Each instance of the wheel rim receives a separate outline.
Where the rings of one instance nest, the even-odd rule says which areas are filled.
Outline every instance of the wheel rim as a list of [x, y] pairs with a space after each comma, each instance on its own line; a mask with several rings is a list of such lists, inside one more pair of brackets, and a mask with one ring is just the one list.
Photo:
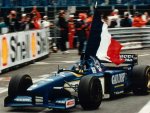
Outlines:
[[150, 88], [150, 68], [149, 66], [146, 72], [146, 74], [148, 78], [148, 83], [147, 86], [149, 90]]

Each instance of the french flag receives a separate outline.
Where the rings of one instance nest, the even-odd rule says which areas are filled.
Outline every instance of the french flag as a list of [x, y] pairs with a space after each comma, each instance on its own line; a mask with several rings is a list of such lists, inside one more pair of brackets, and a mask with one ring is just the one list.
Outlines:
[[97, 8], [95, 8], [95, 10], [93, 20], [91, 27], [90, 36], [88, 40], [85, 52], [85, 56], [87, 57], [91, 56], [96, 57], [100, 60], [109, 61], [107, 62], [112, 62], [117, 65], [118, 65], [124, 62], [124, 61], [125, 60], [120, 58], [120, 53], [122, 46], [119, 42], [112, 38], [110, 33], [108, 31], [108, 25], [104, 22], [102, 22], [101, 17], [101, 15]]

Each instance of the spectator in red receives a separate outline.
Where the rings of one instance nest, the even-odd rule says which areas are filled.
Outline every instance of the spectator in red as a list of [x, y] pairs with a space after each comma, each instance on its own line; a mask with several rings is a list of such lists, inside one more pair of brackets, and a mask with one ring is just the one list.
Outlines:
[[34, 29], [40, 29], [41, 27], [41, 23], [40, 25], [41, 21], [39, 20], [38, 20], [36, 15], [32, 15], [32, 22], [34, 26]]
[[70, 49], [74, 48], [74, 43], [73, 45], [74, 40], [75, 32], [74, 17], [74, 15], [69, 15], [68, 24], [68, 35], [69, 47]]
[[85, 30], [86, 30], [86, 37], [89, 38], [90, 28], [91, 30], [91, 25], [93, 18], [93, 14], [91, 13], [89, 14], [88, 15], [88, 16], [86, 20], [85, 19], [86, 26], [87, 26]]
[[34, 6], [32, 12], [31, 10], [32, 19], [34, 26], [35, 29], [40, 29], [41, 27], [41, 15], [39, 11], [38, 11], [36, 6]]
[[76, 26], [75, 24], [76, 30], [76, 35], [78, 38], [79, 45], [78, 46], [78, 55], [81, 55], [85, 48], [86, 41], [87, 39], [86, 34], [86, 30], [85, 32], [86, 27], [87, 27], [85, 23], [85, 19], [86, 19], [83, 13], [79, 13], [78, 18], [76, 22]]
[[31, 14], [36, 15], [36, 19], [41, 19], [41, 15], [39, 11], [38, 11], [36, 6], [33, 6], [33, 8], [31, 12]]
[[142, 18], [142, 14], [138, 12], [136, 12], [134, 18], [133, 16], [133, 21], [132, 26], [135, 27], [142, 27], [146, 25], [146, 20], [145, 22]]
[[79, 13], [79, 15], [81, 20], [85, 20], [87, 18], [87, 14], [85, 13]]

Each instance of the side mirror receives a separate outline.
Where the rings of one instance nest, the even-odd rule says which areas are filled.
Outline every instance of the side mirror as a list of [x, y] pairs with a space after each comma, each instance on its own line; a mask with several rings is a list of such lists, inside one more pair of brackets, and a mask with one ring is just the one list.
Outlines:
[[63, 72], [65, 70], [62, 68], [60, 69], [59, 69], [57, 73]]

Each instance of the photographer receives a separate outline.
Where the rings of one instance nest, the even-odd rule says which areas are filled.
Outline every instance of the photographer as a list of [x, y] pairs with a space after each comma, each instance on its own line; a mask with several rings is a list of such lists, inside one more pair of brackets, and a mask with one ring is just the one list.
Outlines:
[[17, 14], [16, 11], [13, 10], [9, 12], [11, 13], [6, 17], [5, 22], [9, 29], [9, 32], [14, 32], [19, 31], [20, 26], [17, 18]]

